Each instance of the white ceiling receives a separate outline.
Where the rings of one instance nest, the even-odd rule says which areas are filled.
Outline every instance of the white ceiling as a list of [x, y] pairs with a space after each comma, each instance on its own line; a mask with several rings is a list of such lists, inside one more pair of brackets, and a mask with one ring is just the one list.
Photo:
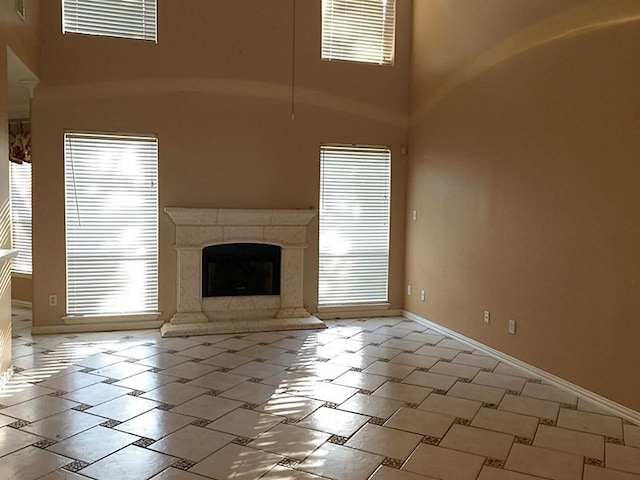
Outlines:
[[8, 117], [10, 120], [15, 119], [24, 119], [30, 117], [29, 104], [29, 96], [30, 92], [29, 87], [24, 84], [30, 85], [39, 80], [9, 47], [7, 48], [7, 64], [8, 86], [8, 95], [9, 99], [8, 106]]

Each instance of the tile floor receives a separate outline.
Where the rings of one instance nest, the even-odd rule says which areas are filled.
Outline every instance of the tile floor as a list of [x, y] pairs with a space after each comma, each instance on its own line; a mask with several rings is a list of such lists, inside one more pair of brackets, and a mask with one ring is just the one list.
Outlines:
[[146, 331], [30, 336], [30, 310], [16, 308], [13, 317], [14, 364], [18, 372], [0, 395], [0, 478], [16, 480], [130, 479], [181, 480], [229, 479], [302, 480], [322, 479], [347, 480], [533, 480], [539, 478], [563, 480], [640, 480], [640, 427], [611, 415], [586, 402], [500, 362], [486, 354], [401, 317], [328, 322], [328, 330], [260, 333], [161, 339], [157, 331]]

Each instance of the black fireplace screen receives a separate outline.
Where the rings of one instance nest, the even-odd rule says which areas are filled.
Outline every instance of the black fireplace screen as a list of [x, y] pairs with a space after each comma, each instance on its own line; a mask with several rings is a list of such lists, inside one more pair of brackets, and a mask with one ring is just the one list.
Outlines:
[[280, 295], [281, 247], [265, 244], [239, 243], [209, 246], [203, 249], [202, 256], [202, 297], [258, 295]]

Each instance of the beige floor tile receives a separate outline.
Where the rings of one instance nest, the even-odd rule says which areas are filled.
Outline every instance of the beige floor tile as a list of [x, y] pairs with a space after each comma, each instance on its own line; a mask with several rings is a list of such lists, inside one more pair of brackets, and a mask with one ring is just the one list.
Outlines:
[[439, 438], [443, 437], [453, 423], [455, 419], [446, 415], [407, 408], [400, 408], [384, 425], [384, 426], [401, 430]]
[[557, 419], [560, 406], [557, 402], [551, 402], [549, 401], [507, 394], [503, 398], [498, 407], [499, 410], [509, 411], [513, 413], [517, 413], [525, 415], [535, 416], [541, 418], [555, 421]]
[[174, 377], [151, 372], [147, 371], [114, 383], [113, 386], [124, 387], [133, 390], [139, 390], [147, 392], [169, 383], [176, 382], [177, 379]]
[[365, 368], [377, 361], [377, 357], [365, 356], [360, 354], [345, 352], [329, 360], [331, 364], [332, 363], [347, 366], [354, 368]]
[[392, 348], [378, 346], [368, 345], [356, 352], [363, 355], [377, 357], [377, 358], [386, 359], [390, 360], [399, 354], [404, 352], [403, 350]]
[[267, 401], [282, 390], [272, 385], [265, 385], [260, 383], [246, 382], [229, 389], [220, 394], [221, 397], [233, 399], [239, 401], [251, 403], [258, 405]]
[[218, 419], [207, 426], [208, 428], [235, 435], [247, 438], [255, 438], [264, 432], [270, 429], [283, 420], [285, 418], [266, 413], [243, 409], [236, 409]]
[[477, 367], [485, 369], [494, 369], [498, 365], [498, 361], [490, 357], [475, 355], [473, 354], [461, 353], [452, 360], [452, 363], [457, 364], [463, 364]]
[[154, 409], [119, 425], [115, 429], [139, 436], [157, 440], [191, 423], [195, 419], [188, 416], [162, 410]]
[[300, 419], [306, 416], [323, 405], [323, 401], [314, 400], [309, 398], [283, 394], [274, 397], [259, 406], [254, 410], [294, 419]]
[[158, 473], [171, 465], [177, 459], [153, 451], [135, 446], [129, 446], [83, 469], [80, 473], [99, 480], [106, 480], [130, 478], [141, 479], [150, 477]]
[[385, 466], [381, 466], [376, 471], [370, 478], [369, 480], [438, 480], [433, 477], [429, 477], [422, 475]]
[[151, 369], [151, 367], [143, 365], [131, 363], [124, 361], [92, 371], [91, 374], [93, 375], [120, 380], [130, 377]]
[[496, 387], [519, 392], [523, 389], [526, 383], [526, 380], [518, 377], [486, 372], [481, 372], [473, 378], [472, 382], [478, 384]]
[[106, 420], [103, 418], [71, 409], [46, 418], [38, 421], [30, 425], [24, 427], [20, 430], [28, 432], [53, 440], [59, 441], [98, 425]]
[[216, 367], [202, 363], [197, 363], [190, 361], [188, 361], [162, 370], [162, 374], [182, 378], [195, 379], [216, 370]]
[[439, 445], [444, 448], [448, 448], [487, 457], [501, 460], [505, 460], [510, 450], [514, 440], [514, 436], [510, 435], [477, 428], [453, 424]]
[[262, 480], [323, 480], [323, 478], [309, 473], [281, 466], [276, 466], [264, 476], [259, 479]]
[[458, 377], [451, 376], [419, 371], [414, 371], [403, 380], [402, 381], [403, 383], [415, 385], [432, 388], [438, 390], [446, 391], [454, 385], [458, 381]]
[[404, 461], [421, 441], [423, 436], [377, 425], [367, 424], [362, 427], [359, 431], [348, 440], [345, 446], [392, 458]]
[[31, 422], [33, 422], [69, 409], [77, 405], [77, 403], [62, 398], [47, 396], [42, 396], [12, 406], [2, 410], [2, 414]]
[[472, 379], [480, 372], [480, 368], [466, 365], [440, 361], [428, 370], [433, 373], [452, 376], [467, 379]]
[[409, 403], [418, 404], [422, 402], [433, 390], [433, 389], [413, 385], [409, 385], [401, 383], [391, 382], [387, 382], [372, 393], [372, 395], [401, 401]]
[[74, 391], [60, 397], [74, 401], [90, 405], [98, 405], [126, 394], [132, 391], [131, 389], [103, 383], [98, 383]]
[[103, 368], [109, 365], [120, 362], [122, 361], [122, 357], [112, 355], [103, 353], [97, 353], [99, 354], [92, 355], [86, 358], [83, 358], [74, 362], [77, 365], [90, 368], [96, 369]]
[[377, 334], [377, 333], [362, 332], [351, 337], [351, 340], [356, 341], [360, 343], [364, 346], [372, 343], [381, 344], [393, 337], [390, 335]]
[[505, 469], [512, 470], [555, 480], [580, 480], [582, 476], [583, 462], [583, 457], [576, 455], [515, 443], [505, 464]]
[[207, 480], [207, 478], [196, 474], [184, 471], [176, 468], [171, 467], [153, 477], [148, 480]]
[[523, 396], [552, 401], [565, 404], [576, 405], [578, 400], [575, 396], [550, 385], [540, 384], [529, 382], [525, 384], [525, 385], [521, 393]]
[[[98, 376], [87, 373], [77, 372], [74, 372], [47, 380], [38, 384], [37, 387], [44, 387], [55, 390], [60, 390], [69, 392], [95, 384], [103, 381], [105, 379]], [[0, 403], [6, 405], [10, 405], [4, 398], [0, 397]]]
[[290, 372], [285, 370], [271, 377], [262, 380], [260, 383], [277, 387], [280, 389], [284, 389], [296, 387], [299, 383], [309, 383], [312, 381], [319, 381], [319, 380], [304, 374]]
[[155, 401], [129, 395], [125, 395], [86, 410], [86, 413], [124, 422], [130, 419], [157, 407], [159, 403]]
[[374, 375], [360, 372], [348, 371], [341, 375], [331, 382], [331, 383], [372, 391], [376, 389], [386, 382], [389, 378], [379, 375]]
[[235, 375], [230, 373], [225, 372], [213, 371], [214, 372], [207, 373], [200, 377], [190, 381], [188, 385], [196, 386], [215, 390], [224, 391], [229, 389], [244, 382], [248, 379], [246, 376]]
[[424, 346], [413, 352], [419, 355], [425, 355], [431, 357], [453, 360], [457, 355], [461, 353], [460, 350], [456, 350], [452, 349], [433, 346]]
[[585, 465], [584, 468], [583, 480], [640, 480], [640, 476], [630, 473], [589, 465]]
[[431, 393], [420, 405], [417, 409], [439, 413], [453, 417], [457, 417], [470, 420], [474, 417], [482, 406], [482, 402], [475, 401]]
[[394, 378], [403, 379], [416, 369], [416, 367], [408, 365], [404, 365], [392, 362], [383, 362], [377, 361], [365, 368], [364, 373], [374, 374]]
[[262, 379], [270, 377], [279, 373], [287, 367], [260, 362], [251, 361], [251, 362], [244, 364], [229, 371], [229, 374], [253, 378], [260, 378]]
[[504, 389], [481, 385], [462, 382], [458, 382], [452, 386], [447, 393], [447, 395], [481, 402], [495, 405], [499, 404], [505, 393]]
[[620, 445], [611, 443], [606, 443], [606, 466], [613, 469], [636, 474], [640, 474], [640, 449], [633, 447]]
[[533, 439], [538, 427], [539, 418], [486, 408], [481, 408], [470, 424], [473, 426], [526, 438]]
[[139, 397], [174, 405], [178, 405], [194, 398], [207, 392], [208, 389], [201, 387], [197, 387], [176, 382], [173, 382], [147, 392]]
[[404, 339], [399, 339], [391, 338], [380, 345], [381, 347], [385, 347], [397, 349], [409, 352], [412, 352], [423, 346], [423, 343]]
[[71, 462], [71, 459], [31, 446], [17, 451], [5, 457], [0, 460], [0, 478], [9, 480], [29, 480], [38, 479]]
[[339, 409], [385, 419], [388, 418], [400, 408], [405, 406], [405, 402], [397, 400], [389, 399], [382, 397], [360, 394], [356, 394], [344, 403], [340, 404]]
[[170, 350], [181, 351], [199, 345], [203, 340], [199, 337], [193, 337], [190, 339], [180, 338], [176, 338], [162, 339], [158, 344], [158, 346], [166, 350]]
[[558, 418], [557, 426], [565, 428], [622, 439], [623, 435], [622, 421], [620, 418], [575, 410], [561, 409]]
[[389, 361], [393, 363], [411, 366], [418, 368], [430, 368], [438, 362], [440, 358], [437, 358], [405, 352], [398, 355]]
[[336, 403], [342, 403], [355, 394], [358, 393], [358, 389], [345, 386], [322, 382], [314, 382], [310, 383], [301, 383], [288, 388], [287, 393], [309, 397], [320, 401]]
[[338, 445], [327, 443], [314, 452], [300, 464], [296, 468], [307, 472], [336, 480], [366, 480], [378, 467], [384, 459], [384, 457], [361, 451], [352, 449]]
[[496, 373], [514, 376], [525, 378], [535, 378], [529, 373], [522, 369], [518, 368], [512, 367], [503, 363], [499, 363], [499, 365], [494, 369], [494, 373]]
[[231, 353], [222, 353], [200, 362], [205, 364], [212, 365], [224, 368], [234, 368], [249, 362], [253, 360], [249, 357]]
[[346, 437], [350, 436], [369, 420], [370, 417], [351, 412], [324, 407], [322, 407], [317, 410], [296, 424], [296, 426], [313, 429], [332, 434]]
[[136, 363], [140, 365], [162, 369], [166, 369], [186, 362], [190, 360], [190, 358], [183, 356], [174, 354], [170, 354], [165, 352], [161, 352], [153, 356], [143, 358]]
[[198, 345], [181, 351], [179, 353], [180, 356], [184, 356], [201, 359], [202, 360], [206, 359], [218, 354], [227, 352], [222, 348], [213, 347], [213, 346]]
[[443, 480], [475, 480], [484, 462], [484, 457], [425, 444], [420, 444], [401, 469]]
[[333, 380], [350, 371], [350, 367], [328, 362], [315, 362], [311, 364], [289, 370], [293, 373], [301, 373], [322, 379]]
[[66, 456], [75, 459], [90, 463], [94, 462], [138, 440], [140, 437], [112, 429], [98, 426], [57, 443], [47, 449], [48, 451]]
[[210, 420], [214, 420], [243, 405], [243, 402], [223, 398], [209, 395], [202, 395], [171, 409], [172, 412]]
[[295, 459], [302, 460], [332, 436], [326, 433], [290, 425], [282, 424], [278, 424], [270, 430], [262, 434], [256, 439], [249, 443], [249, 446]]
[[141, 360], [141, 359], [164, 353], [162, 350], [152, 346], [140, 345], [128, 348], [117, 351], [114, 355], [121, 356], [125, 358], [136, 359]]
[[477, 480], [538, 480], [542, 478], [542, 477], [533, 476], [516, 472], [506, 470], [487, 466], [484, 466]]
[[582, 411], [604, 415], [614, 416], [616, 415], [612, 412], [593, 403], [580, 398], [578, 399], [577, 410]]
[[462, 351], [472, 351], [474, 347], [468, 344], [455, 339], [450, 338], [446, 338], [438, 342], [436, 346], [438, 347], [454, 349]]
[[191, 425], [188, 425], [172, 433], [147, 447], [152, 450], [169, 455], [197, 462], [205, 458], [234, 440], [237, 436]]
[[9, 427], [2, 427], [0, 430], [0, 457], [21, 449], [31, 444], [42, 440], [42, 438], [31, 433], [19, 430]]
[[562, 428], [540, 425], [538, 428], [533, 445], [554, 450], [581, 455], [585, 457], [604, 460], [604, 456], [605, 440], [603, 436], [586, 433]]
[[39, 477], [39, 480], [86, 480], [87, 477], [65, 470], [56, 470], [47, 475], [43, 477]]
[[633, 425], [626, 424], [623, 426], [624, 430], [624, 440], [626, 445], [635, 447], [640, 448], [640, 427]]
[[412, 332], [405, 336], [404, 339], [414, 341], [422, 342], [422, 343], [434, 345], [445, 338], [443, 335], [434, 333], [424, 333]]

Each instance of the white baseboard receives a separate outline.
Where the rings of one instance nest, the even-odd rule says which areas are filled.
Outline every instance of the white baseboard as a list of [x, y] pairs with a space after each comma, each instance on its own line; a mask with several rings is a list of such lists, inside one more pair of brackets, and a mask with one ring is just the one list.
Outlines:
[[568, 392], [601, 408], [615, 415], [625, 419], [633, 423], [640, 425], [640, 413], [563, 379], [529, 364], [523, 361], [492, 348], [452, 330], [435, 323], [408, 311], [404, 311], [402, 315], [411, 320], [415, 321], [455, 339], [468, 344], [474, 348], [485, 352], [502, 362], [513, 367], [524, 370], [534, 378], [538, 378], [556, 387]]
[[12, 306], [19, 307], [32, 308], [32, 302], [24, 301], [22, 300], [12, 299]]

